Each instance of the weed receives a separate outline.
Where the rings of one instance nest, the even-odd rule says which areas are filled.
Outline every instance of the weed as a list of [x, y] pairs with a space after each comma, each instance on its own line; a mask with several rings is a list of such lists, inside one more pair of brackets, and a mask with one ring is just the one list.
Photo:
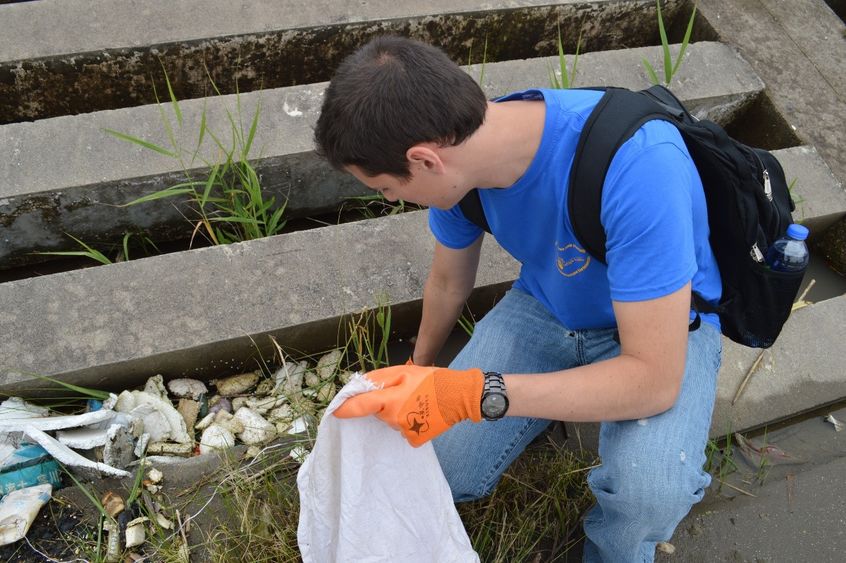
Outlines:
[[458, 326], [470, 337], [472, 337], [475, 328], [476, 320], [472, 312], [469, 308], [465, 306], [466, 312], [461, 314], [457, 321]]
[[575, 78], [582, 36], [581, 31], [577, 41], [576, 50], [573, 61], [572, 69], [568, 72], [566, 60], [563, 49], [563, 43], [559, 22], [557, 27], [558, 31], [557, 44], [559, 64], [558, 75], [560, 75], [560, 82], [555, 71], [550, 66], [549, 71], [550, 84], [552, 88], [559, 89], [567, 89], [573, 87], [575, 83]]
[[559, 561], [564, 559], [568, 550], [582, 538], [571, 536], [579, 528], [581, 515], [594, 501], [586, 482], [587, 470], [594, 466], [594, 459], [584, 451], [575, 452], [547, 443], [529, 447], [504, 475], [491, 496], [485, 499], [457, 505], [474, 548], [484, 562], [536, 561]]
[[[479, 75], [477, 82], [482, 89], [484, 89], [485, 68], [487, 60], [488, 44], [488, 37], [486, 33], [481, 64]], [[468, 67], [472, 67], [473, 63], [472, 46], [472, 42], [469, 49], [468, 58]]]
[[297, 528], [299, 512], [299, 498], [295, 480], [299, 465], [287, 455], [288, 448], [270, 446], [263, 450], [262, 454], [246, 465], [240, 466], [236, 460], [226, 461], [212, 478], [221, 480], [214, 493], [219, 493], [219, 505], [216, 524], [209, 531], [200, 531], [205, 535], [203, 544], [198, 547], [206, 552], [205, 560], [217, 562], [241, 561], [248, 553], [250, 561], [286, 563], [300, 561], [297, 539]]
[[396, 202], [387, 201], [381, 193], [347, 197], [342, 204], [341, 209], [341, 214], [345, 211], [357, 212], [363, 219], [372, 219], [385, 216], [390, 216], [410, 211], [422, 209], [422, 207], [399, 200]]
[[[173, 114], [176, 119], [175, 128], [154, 88], [154, 92], [170, 147], [165, 147], [128, 134], [108, 129], [103, 131], [117, 138], [174, 159], [178, 162], [185, 176], [185, 181], [129, 202], [123, 206], [135, 205], [157, 200], [186, 195], [194, 205], [197, 216], [192, 238], [200, 231], [214, 244], [225, 244], [276, 235], [286, 226], [283, 217], [286, 204], [276, 205], [275, 197], [266, 198], [258, 174], [250, 162], [250, 158], [261, 112], [261, 101], [257, 105], [248, 128], [244, 127], [240, 93], [236, 91], [236, 113], [226, 110], [231, 140], [226, 144], [208, 129], [206, 107], [202, 110], [197, 143], [193, 151], [186, 150], [177, 140], [174, 130], [183, 128], [183, 115], [166, 72], [164, 74]], [[216, 145], [217, 157], [212, 163], [199, 155], [207, 135]], [[209, 171], [207, 178], [196, 180], [188, 170], [198, 158]], [[219, 96], [219, 91], [209, 75], [212, 87]]]
[[[771, 462], [767, 459], [766, 455], [761, 455], [760, 459], [754, 478], [761, 485], [763, 485], [771, 468]], [[765, 427], [762, 442], [760, 449], [765, 452], [767, 448], [767, 428]]]
[[366, 310], [351, 317], [347, 324], [348, 336], [344, 349], [348, 356], [352, 356], [359, 371], [364, 372], [389, 365], [389, 360], [387, 346], [389, 341], [391, 328], [391, 309], [386, 297], [379, 297], [376, 310]]
[[[676, 74], [683, 60], [684, 55], [690, 40], [697, 9], [697, 4], [694, 5], [679, 52], [675, 61], [673, 62], [662, 14], [660, 0], [656, 0], [658, 24], [663, 53], [664, 86], [669, 86], [672, 79]], [[652, 83], [659, 85], [660, 81], [655, 70], [648, 60], [643, 57], [642, 62]]]
[[93, 248], [84, 242], [69, 234], [65, 233], [69, 237], [73, 239], [84, 250], [74, 251], [51, 251], [35, 252], [32, 254], [43, 255], [67, 256], [86, 257], [96, 261], [104, 265], [108, 265], [113, 263], [111, 259], [110, 259], [99, 251]]
[[731, 439], [731, 431], [724, 438], [724, 446], [721, 448], [719, 444], [719, 439], [709, 440], [706, 444], [706, 461], [704, 467], [705, 471], [714, 475], [718, 482], [718, 491], [722, 486], [727, 476], [737, 470], [737, 466], [733, 455], [734, 451]]
[[154, 242], [144, 234], [138, 233], [126, 232], [122, 240], [121, 250], [119, 250], [114, 260], [110, 259], [107, 255], [95, 249], [81, 240], [67, 233], [64, 233], [76, 242], [83, 249], [76, 251], [45, 251], [33, 252], [34, 255], [50, 255], [72, 257], [83, 257], [92, 259], [104, 265], [108, 265], [117, 262], [128, 261], [130, 254], [130, 240], [134, 237], [138, 238], [141, 247], [147, 256], [151, 255], [148, 247], [152, 247], [157, 253], [159, 251]]
[[100, 515], [96, 527], [95, 537], [88, 537], [89, 530], [85, 527], [82, 534], [72, 534], [65, 537], [65, 541], [75, 546], [77, 550], [82, 551], [88, 560], [97, 563], [106, 560], [108, 550], [105, 542], [109, 539], [103, 537], [104, 526], [108, 521], [113, 527], [117, 525], [115, 521], [107, 512], [95, 492], [76, 479], [72, 472], [62, 466], [64, 472], [97, 510]]

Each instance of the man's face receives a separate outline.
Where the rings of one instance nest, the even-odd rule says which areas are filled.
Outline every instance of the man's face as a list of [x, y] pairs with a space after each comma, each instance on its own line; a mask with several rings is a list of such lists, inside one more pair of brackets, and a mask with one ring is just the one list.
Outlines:
[[448, 174], [433, 172], [425, 167], [411, 165], [411, 177], [407, 180], [388, 174], [382, 174], [375, 176], [368, 176], [358, 166], [350, 165], [345, 169], [369, 188], [379, 192], [389, 201], [394, 202], [399, 200], [442, 209], [449, 209], [458, 203], [467, 191], [459, 187]]

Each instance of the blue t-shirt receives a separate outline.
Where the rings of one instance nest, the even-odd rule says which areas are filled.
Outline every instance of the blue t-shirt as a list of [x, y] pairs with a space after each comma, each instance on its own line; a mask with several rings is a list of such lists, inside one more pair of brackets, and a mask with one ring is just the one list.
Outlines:
[[[516, 183], [505, 189], [479, 189], [480, 199], [493, 236], [501, 246], [522, 264], [516, 287], [534, 296], [565, 326], [574, 330], [616, 326], [611, 301], [645, 301], [671, 294], [692, 280], [692, 289], [716, 305], [721, 293], [721, 280], [710, 246], [706, 204], [700, 178], [677, 128], [659, 119], [647, 122], [615, 153], [604, 183], [600, 218], [607, 235], [606, 250], [607, 267], [587, 254], [577, 241], [567, 211], [568, 180], [577, 142], [586, 119], [602, 94], [592, 90], [530, 90], [499, 98], [497, 102], [525, 99], [546, 101], [546, 117], [540, 146], [530, 166]], [[430, 230], [442, 245], [456, 249], [468, 247], [483, 231], [466, 219], [457, 205], [449, 210], [429, 209]], [[719, 327], [717, 315], [702, 315], [703, 320]]]

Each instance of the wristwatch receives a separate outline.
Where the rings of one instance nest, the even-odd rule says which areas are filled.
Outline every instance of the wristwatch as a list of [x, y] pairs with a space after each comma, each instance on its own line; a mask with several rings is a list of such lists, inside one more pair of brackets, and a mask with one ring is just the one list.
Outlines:
[[509, 406], [509, 402], [506, 391], [505, 383], [501, 374], [497, 372], [486, 372], [484, 375], [484, 385], [481, 400], [481, 413], [484, 419], [491, 421], [497, 420], [505, 416]]

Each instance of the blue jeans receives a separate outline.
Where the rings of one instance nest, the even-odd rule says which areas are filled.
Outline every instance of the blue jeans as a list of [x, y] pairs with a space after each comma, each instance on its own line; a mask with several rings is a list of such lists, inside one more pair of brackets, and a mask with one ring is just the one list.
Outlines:
[[[704, 322], [699, 329], [690, 333], [683, 385], [678, 400], [670, 410], [647, 419], [601, 423], [599, 449], [602, 465], [589, 473], [588, 482], [597, 502], [584, 519], [585, 534], [584, 561], [634, 562], [653, 561], [656, 542], [669, 540], [677, 524], [702, 497], [711, 477], [703, 470], [706, 444], [714, 400], [721, 353], [721, 339], [718, 329]], [[535, 298], [513, 288], [476, 326], [472, 339], [449, 366], [460, 370], [475, 367], [507, 373], [540, 373], [561, 370], [610, 358], [620, 354], [613, 329], [571, 330], [561, 325]], [[548, 426], [549, 420], [517, 417], [507, 417], [496, 422], [460, 423], [432, 442], [456, 502], [474, 500], [490, 494], [503, 473], [532, 440]]]

